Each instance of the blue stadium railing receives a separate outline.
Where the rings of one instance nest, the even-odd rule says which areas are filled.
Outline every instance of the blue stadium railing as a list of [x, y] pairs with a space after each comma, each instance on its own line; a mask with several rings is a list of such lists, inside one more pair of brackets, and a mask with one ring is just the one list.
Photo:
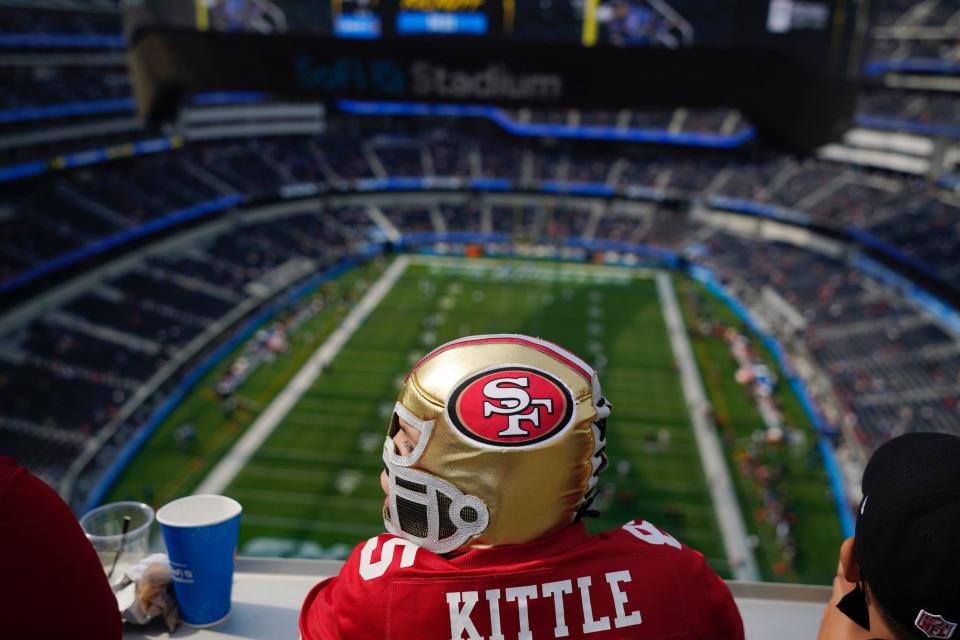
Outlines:
[[920, 122], [888, 117], [865, 115], [857, 115], [854, 120], [857, 126], [869, 129], [910, 133], [926, 137], [960, 139], [960, 125], [954, 125], [929, 122]]
[[685, 146], [720, 149], [728, 149], [742, 146], [755, 138], [755, 130], [747, 125], [734, 134], [715, 134], [640, 128], [620, 128], [608, 126], [568, 125], [517, 122], [510, 114], [497, 107], [483, 105], [361, 101], [342, 99], [336, 102], [337, 108], [354, 115], [448, 117], [487, 118], [512, 135], [522, 137], [595, 140]]
[[28, 33], [0, 32], [0, 48], [79, 49], [126, 49], [126, 40], [122, 35], [116, 34], [47, 33]]
[[58, 155], [46, 160], [38, 160], [10, 165], [0, 166], [0, 183], [9, 182], [38, 176], [45, 173], [104, 163], [122, 158], [135, 157], [174, 150], [183, 146], [184, 142], [180, 136], [145, 139], [117, 145]]
[[[39, 105], [33, 105], [4, 109], [0, 109], [0, 124], [31, 122], [116, 113], [132, 113], [137, 107], [135, 97], [130, 96], [111, 99], [82, 101]], [[270, 95], [261, 92], [251, 91], [200, 92], [191, 97], [191, 104], [197, 106], [236, 106], [270, 102]]]
[[124, 97], [113, 99], [72, 102], [44, 105], [33, 105], [0, 110], [0, 124], [6, 124], [67, 118], [81, 116], [98, 115], [112, 113], [131, 113], [136, 107], [136, 103], [133, 97]]
[[960, 175], [950, 174], [943, 174], [938, 178], [937, 183], [944, 188], [960, 192]]
[[893, 73], [917, 74], [926, 75], [960, 75], [960, 62], [952, 60], [937, 58], [902, 58], [898, 59], [886, 59], [869, 61], [864, 67], [863, 76], [870, 78], [874, 78]]

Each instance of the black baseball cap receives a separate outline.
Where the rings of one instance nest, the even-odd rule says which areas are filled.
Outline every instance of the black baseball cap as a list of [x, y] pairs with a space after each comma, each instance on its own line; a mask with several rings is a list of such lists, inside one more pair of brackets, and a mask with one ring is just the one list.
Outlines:
[[877, 449], [867, 465], [862, 482], [863, 495], [856, 524], [855, 553], [863, 581], [883, 611], [917, 638], [960, 638], [960, 486], [960, 437], [941, 433], [912, 433], [892, 439]]

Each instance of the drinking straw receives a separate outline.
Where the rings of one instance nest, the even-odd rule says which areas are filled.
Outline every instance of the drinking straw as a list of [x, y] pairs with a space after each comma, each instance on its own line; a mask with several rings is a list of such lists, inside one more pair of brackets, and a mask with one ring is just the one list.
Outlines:
[[131, 516], [123, 516], [123, 520], [122, 531], [119, 548], [116, 554], [110, 570], [108, 574], [108, 582], [112, 577], [112, 575], [117, 565], [119, 558], [123, 552], [125, 544], [125, 538], [131, 523]]

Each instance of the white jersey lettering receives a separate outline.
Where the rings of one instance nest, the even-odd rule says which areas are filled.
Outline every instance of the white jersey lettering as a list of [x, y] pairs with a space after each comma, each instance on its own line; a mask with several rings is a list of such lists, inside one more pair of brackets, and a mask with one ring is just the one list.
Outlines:
[[628, 570], [605, 573], [605, 578], [610, 588], [615, 608], [616, 614], [614, 621], [614, 625], [618, 628], [642, 624], [642, 618], [639, 611], [634, 611], [629, 614], [625, 614], [625, 607], [628, 598], [627, 594], [620, 590], [619, 583], [631, 582], [632, 579]]
[[537, 585], [526, 585], [526, 586], [506, 588], [505, 597], [506, 601], [516, 601], [518, 608], [518, 617], [519, 631], [517, 640], [533, 640], [533, 636], [529, 628], [528, 599], [535, 599], [538, 597], [537, 592]]
[[582, 608], [584, 623], [582, 628], [584, 633], [591, 633], [610, 630], [610, 624], [609, 617], [603, 616], [598, 620], [594, 620], [591, 600], [589, 591], [592, 581], [589, 576], [577, 577], [577, 584], [580, 591]]
[[569, 637], [569, 629], [565, 622], [565, 612], [563, 600], [563, 595], [573, 593], [572, 580], [563, 580], [554, 582], [546, 583], [541, 586], [543, 597], [548, 597], [553, 594], [554, 600], [554, 607], [556, 619], [556, 625], [554, 629], [554, 638]]
[[449, 610], [451, 634], [451, 640], [463, 640], [463, 633], [466, 632], [468, 640], [483, 640], [470, 617], [472, 611], [478, 600], [478, 594], [475, 590], [465, 592], [450, 592], [445, 595]]
[[[490, 635], [486, 638], [479, 632], [472, 616], [475, 612], [482, 617], [484, 613], [476, 607], [480, 601], [480, 593], [476, 591], [450, 592], [445, 593], [450, 623], [450, 640], [507, 640], [502, 631], [501, 600], [517, 603], [517, 640], [532, 640], [545, 637], [550, 632], [545, 628], [531, 628], [529, 601], [539, 598], [553, 598], [555, 625], [552, 630], [554, 638], [568, 638], [571, 634], [566, 619], [564, 596], [574, 594], [573, 580], [567, 579], [551, 582], [485, 590], [483, 595], [487, 605], [490, 624]], [[576, 578], [576, 585], [579, 590], [583, 617], [582, 634], [592, 634], [618, 628], [640, 625], [643, 621], [639, 610], [629, 611], [628, 595], [620, 586], [633, 580], [628, 569], [603, 574], [609, 588], [615, 614], [612, 623], [609, 615], [595, 618], [593, 598], [596, 594], [591, 594], [592, 579], [589, 575]]]
[[667, 545], [680, 550], [681, 545], [675, 538], [668, 534], [659, 530], [655, 526], [648, 522], [642, 520], [639, 524], [634, 521], [625, 524], [622, 528], [638, 539], [653, 545]]
[[491, 634], [487, 640], [505, 640], [501, 630], [500, 613], [499, 609], [500, 589], [490, 589], [485, 592], [486, 598], [488, 602], [491, 631]]
[[361, 551], [359, 567], [359, 575], [366, 581], [383, 576], [393, 561], [394, 552], [397, 547], [402, 547], [402, 553], [398, 567], [405, 568], [412, 566], [419, 547], [410, 541], [398, 538], [393, 538], [384, 543], [381, 552], [380, 560], [372, 562], [372, 554], [378, 544], [379, 538], [375, 537], [367, 541]]

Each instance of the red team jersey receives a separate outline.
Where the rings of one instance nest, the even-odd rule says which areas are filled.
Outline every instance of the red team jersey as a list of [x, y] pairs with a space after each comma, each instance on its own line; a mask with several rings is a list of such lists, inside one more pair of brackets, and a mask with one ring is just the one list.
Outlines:
[[438, 556], [394, 535], [383, 534], [358, 545], [343, 566], [339, 575], [317, 584], [308, 595], [301, 610], [300, 633], [304, 640], [545, 640], [555, 638], [580, 638], [593, 640], [656, 639], [700, 639], [735, 640], [744, 638], [741, 618], [728, 588], [706, 563], [703, 556], [647, 522], [638, 519], [618, 529], [590, 536], [581, 521], [546, 539], [532, 543], [471, 550], [453, 557]]

